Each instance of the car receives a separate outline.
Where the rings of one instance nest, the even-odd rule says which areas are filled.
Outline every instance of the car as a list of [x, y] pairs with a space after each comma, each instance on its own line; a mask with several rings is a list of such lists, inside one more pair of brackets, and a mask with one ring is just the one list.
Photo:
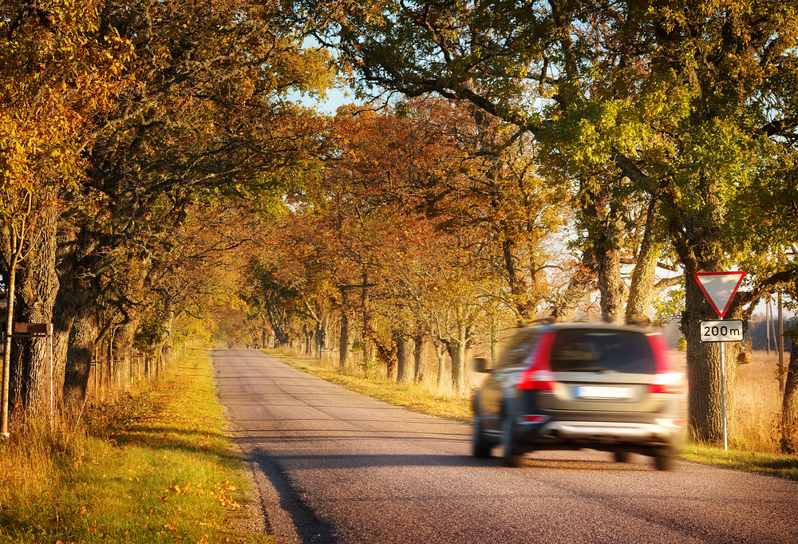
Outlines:
[[611, 452], [616, 462], [628, 462], [630, 452], [652, 457], [656, 470], [671, 470], [673, 460], [685, 438], [685, 397], [684, 374], [671, 367], [665, 343], [660, 333], [641, 327], [600, 323], [546, 323], [520, 329], [512, 336], [494, 368], [490, 369], [485, 358], [474, 358], [474, 371], [487, 373], [487, 377], [472, 398], [473, 417], [472, 452], [475, 457], [489, 457], [494, 447], [499, 447], [504, 465], [515, 467], [520, 466], [523, 455], [532, 451], [591, 449]]

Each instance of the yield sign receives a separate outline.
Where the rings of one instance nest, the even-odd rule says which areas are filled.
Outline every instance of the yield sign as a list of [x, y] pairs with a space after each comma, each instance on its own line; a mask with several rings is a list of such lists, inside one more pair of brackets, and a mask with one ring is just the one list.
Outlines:
[[746, 273], [741, 271], [727, 272], [697, 272], [695, 275], [695, 281], [709, 303], [719, 318], [724, 318], [735, 295]]

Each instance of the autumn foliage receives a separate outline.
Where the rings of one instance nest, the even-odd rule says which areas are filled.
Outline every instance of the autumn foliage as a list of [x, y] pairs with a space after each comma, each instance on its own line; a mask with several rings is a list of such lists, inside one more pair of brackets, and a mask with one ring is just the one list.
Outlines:
[[[499, 342], [511, 327], [542, 317], [639, 321], [678, 313], [687, 342], [691, 426], [697, 439], [719, 439], [719, 365], [727, 365], [732, 383], [735, 352], [722, 362], [717, 348], [697, 342], [697, 322], [710, 316], [690, 277], [699, 269], [746, 268], [749, 278], [731, 313], [747, 321], [763, 297], [778, 290], [796, 294], [796, 130], [798, 126], [798, 14], [789, 3], [703, 2], [628, 4], [553, 2], [532, 7], [503, 2], [255, 2], [250, 0], [33, 2], [19, 0], [0, 6], [0, 212], [3, 287], [9, 299], [6, 333], [12, 322], [54, 323], [55, 410], [65, 414], [158, 373], [185, 316], [213, 322], [218, 338], [249, 345], [286, 345], [332, 359], [343, 370], [423, 383], [438, 391], [466, 396], [471, 379], [467, 362], [474, 353], [496, 360]], [[20, 338], [9, 342], [4, 365], [13, 420], [44, 413], [49, 406], [47, 339]], [[325, 116], [300, 104], [342, 80], [356, 89], [358, 102]], [[785, 395], [785, 406], [795, 406], [795, 391]]]

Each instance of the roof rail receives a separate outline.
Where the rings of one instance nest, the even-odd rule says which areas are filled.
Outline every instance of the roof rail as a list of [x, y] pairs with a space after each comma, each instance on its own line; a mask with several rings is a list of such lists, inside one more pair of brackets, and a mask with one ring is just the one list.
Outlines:
[[551, 324], [557, 322], [556, 318], [550, 316], [547, 317], [534, 319], [524, 322], [527, 326], [531, 325], [544, 324]]
[[626, 318], [625, 323], [629, 325], [641, 327], [648, 327], [652, 325], [651, 319], [644, 314], [635, 314]]

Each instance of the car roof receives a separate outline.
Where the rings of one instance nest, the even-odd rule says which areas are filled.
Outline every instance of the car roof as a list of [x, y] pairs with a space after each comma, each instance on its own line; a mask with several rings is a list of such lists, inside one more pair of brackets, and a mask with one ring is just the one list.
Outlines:
[[530, 330], [567, 330], [594, 329], [611, 330], [637, 332], [643, 334], [656, 334], [660, 332], [652, 328], [643, 327], [634, 325], [620, 324], [595, 321], [593, 322], [561, 322], [534, 324], [524, 328]]

